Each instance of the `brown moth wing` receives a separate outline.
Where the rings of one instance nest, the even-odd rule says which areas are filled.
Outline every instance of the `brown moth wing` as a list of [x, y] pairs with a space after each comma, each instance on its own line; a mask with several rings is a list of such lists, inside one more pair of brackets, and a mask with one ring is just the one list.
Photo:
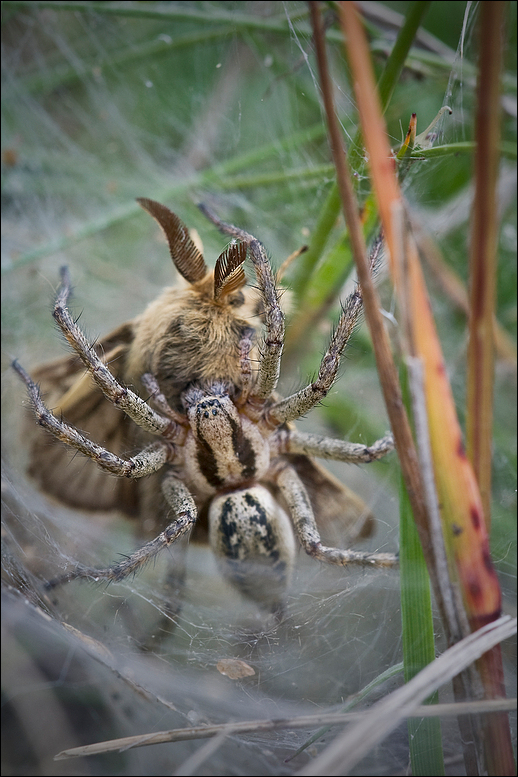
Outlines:
[[317, 524], [322, 535], [324, 542], [342, 547], [345, 541], [349, 543], [372, 536], [375, 528], [375, 519], [367, 506], [361, 498], [313, 459], [303, 454], [288, 454], [287, 457], [307, 489]]
[[[131, 516], [139, 513], [139, 482], [126, 479], [118, 479], [99, 469], [93, 461], [74, 453], [66, 446], [38, 427], [31, 413], [26, 429], [30, 444], [28, 471], [44, 492], [71, 506], [95, 510], [119, 509]], [[46, 404], [53, 413], [117, 455], [126, 456], [146, 444], [147, 440], [137, 439], [143, 435], [125, 414], [109, 402], [87, 373], [79, 358], [73, 355], [45, 364], [33, 371], [33, 379], [39, 384]], [[133, 337], [133, 325], [129, 321], [96, 343], [96, 349], [104, 358], [116, 378], [124, 372], [126, 354]]]

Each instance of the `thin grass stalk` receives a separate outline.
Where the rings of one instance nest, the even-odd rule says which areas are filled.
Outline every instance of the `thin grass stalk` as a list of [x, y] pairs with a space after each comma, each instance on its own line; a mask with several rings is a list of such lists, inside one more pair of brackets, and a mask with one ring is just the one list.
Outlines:
[[[418, 244], [419, 252], [434, 275], [443, 292], [448, 298], [455, 308], [469, 318], [470, 308], [467, 289], [465, 284], [458, 274], [448, 265], [438, 245], [417, 220], [411, 216], [411, 227]], [[494, 345], [498, 358], [505, 361], [514, 371], [517, 367], [517, 351], [515, 342], [495, 317], [493, 324]]]
[[498, 224], [497, 201], [497, 186], [499, 162], [500, 120], [500, 76], [502, 65], [502, 29], [506, 3], [499, 1], [481, 3], [480, 16], [479, 70], [477, 96], [475, 171], [475, 192], [472, 215], [470, 249], [470, 306], [468, 356], [466, 441], [468, 456], [473, 466], [482, 497], [486, 527], [490, 530], [491, 502], [491, 468], [493, 413], [494, 347], [493, 331], [495, 312]]
[[[58, 753], [55, 757], [55, 761], [110, 752], [129, 750], [133, 748], [150, 746], [172, 742], [209, 738], [222, 733], [232, 734], [253, 733], [276, 730], [302, 728], [309, 728], [323, 723], [332, 726], [353, 722], [369, 716], [369, 711], [343, 713], [328, 713], [300, 716], [292, 718], [243, 721], [234, 724], [230, 723], [183, 728], [135, 735], [73, 748]], [[462, 713], [482, 711], [511, 710], [516, 708], [516, 699], [487, 701], [437, 705], [437, 711], [426, 705], [416, 705], [409, 714], [417, 718], [427, 718], [437, 715], [452, 717]], [[398, 665], [384, 673], [386, 679], [393, 670], [401, 671], [401, 667]], [[158, 700], [164, 704], [163, 699]], [[292, 760], [294, 756], [287, 760]]]
[[[430, 580], [406, 490], [401, 478], [400, 491], [400, 573], [403, 648], [405, 682], [409, 682], [416, 674], [435, 659], [435, 647], [430, 585]], [[439, 509], [433, 474], [429, 437], [425, 408], [421, 361], [407, 358], [407, 364], [400, 367], [405, 404], [411, 417], [418, 448], [430, 523], [430, 536], [437, 570], [446, 568], [446, 556], [440, 524]], [[408, 725], [410, 757], [413, 775], [444, 775], [444, 761], [439, 718], [423, 721], [421, 727], [416, 720], [408, 719]], [[448, 600], [449, 590], [443, 586], [444, 605], [453, 609], [453, 603]], [[438, 694], [434, 693], [426, 702], [433, 705], [438, 703]], [[439, 574], [439, 581], [444, 576]]]
[[[475, 161], [475, 193], [472, 216], [470, 248], [470, 302], [467, 389], [467, 420], [466, 424], [467, 454], [473, 466], [481, 494], [487, 531], [490, 531], [493, 418], [494, 346], [494, 335], [498, 231], [497, 186], [499, 163], [500, 119], [500, 80], [502, 65], [502, 35], [506, 3], [501, 1], [489, 2], [481, 2], [479, 24], [479, 67], [477, 85], [476, 146]], [[485, 751], [489, 774], [515, 774], [507, 715], [499, 715], [483, 717], [486, 744]], [[506, 696], [500, 646], [496, 646], [479, 660], [478, 666], [489, 699]]]
[[[402, 625], [402, 640], [404, 664], [404, 677], [406, 684], [427, 665], [435, 660], [435, 647], [430, 585], [430, 580], [404, 481], [400, 477], [400, 586]], [[424, 399], [422, 376], [422, 366], [419, 359], [407, 359], [407, 363], [401, 365], [400, 374], [405, 405], [410, 417], [417, 442], [425, 496], [430, 524], [430, 536], [435, 568], [446, 567], [446, 556], [442, 537], [436, 491], [434, 483]], [[440, 719], [421, 720], [409, 719], [407, 724], [412, 775], [444, 775], [444, 766]], [[400, 166], [400, 177], [403, 172], [406, 160], [416, 145], [417, 116], [413, 113], [406, 137], [397, 156]], [[454, 608], [448, 598], [448, 589], [443, 587], [444, 605]], [[438, 704], [437, 690], [426, 702], [433, 705]], [[410, 392], [408, 375], [412, 375]], [[438, 583], [442, 582], [441, 575], [437, 575]]]

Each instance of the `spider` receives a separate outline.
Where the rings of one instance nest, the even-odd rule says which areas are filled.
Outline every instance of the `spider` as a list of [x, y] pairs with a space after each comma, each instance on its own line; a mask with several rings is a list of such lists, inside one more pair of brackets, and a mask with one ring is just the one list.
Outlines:
[[[191, 242], [183, 223], [165, 207], [144, 198], [139, 203], [157, 219], [167, 236], [175, 265], [195, 290], [190, 302], [176, 302], [177, 318], [163, 329], [162, 345], [170, 346], [168, 339], [188, 308], [200, 326], [200, 348], [183, 357], [181, 337], [174, 354], [179, 364], [168, 362], [167, 371], [145, 355], [150, 323], [156, 322], [159, 307], [149, 309], [154, 314], [133, 321], [130, 335], [121, 327], [127, 342], [142, 344], [128, 360], [150, 371], [137, 375], [150, 398], [146, 401], [112, 373], [106, 364], [121, 345], [102, 358], [101, 348], [90, 344], [69, 312], [70, 275], [64, 267], [53, 314], [66, 339], [96, 385], [126, 424], [129, 418], [152, 441], [130, 458], [111, 452], [47, 409], [37, 384], [16, 361], [12, 365], [26, 385], [32, 408], [39, 424], [61, 442], [92, 460], [103, 472], [133, 481], [160, 473], [161, 482], [153, 481], [162, 494], [169, 516], [167, 525], [152, 539], [123, 560], [102, 570], [81, 565], [48, 583], [52, 587], [78, 579], [121, 581], [193, 529], [200, 511], [208, 513], [209, 541], [224, 577], [249, 598], [273, 613], [280, 613], [295, 560], [297, 541], [313, 559], [336, 565], [393, 566], [398, 562], [395, 555], [361, 552], [323, 545], [317, 524], [321, 514], [350, 512], [355, 497], [310, 457], [365, 464], [383, 457], [394, 448], [391, 435], [385, 436], [370, 447], [297, 431], [291, 422], [305, 415], [327, 395], [337, 376], [340, 359], [362, 308], [361, 290], [357, 288], [347, 299], [315, 380], [284, 399], [276, 394], [286, 327], [273, 274], [264, 246], [253, 235], [222, 221], [204, 205], [200, 209], [233, 242], [219, 258], [214, 274], [207, 275], [202, 256]], [[248, 256], [253, 266], [261, 297], [265, 330], [255, 369], [252, 356], [256, 332], [248, 319], [230, 331], [228, 322], [205, 354], [203, 330], [208, 326], [201, 300], [204, 293], [214, 320], [230, 312], [236, 322], [235, 310], [245, 303], [240, 289], [246, 282], [242, 265]], [[83, 407], [91, 392], [80, 379], [72, 390], [80, 395], [76, 405]]]

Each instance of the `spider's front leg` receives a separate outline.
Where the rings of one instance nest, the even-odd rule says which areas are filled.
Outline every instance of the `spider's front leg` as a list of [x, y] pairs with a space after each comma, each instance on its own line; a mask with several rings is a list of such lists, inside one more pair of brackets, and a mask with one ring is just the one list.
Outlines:
[[176, 432], [176, 426], [172, 420], [163, 417], [148, 406], [146, 402], [128, 388], [120, 384], [114, 377], [98, 355], [70, 314], [67, 304], [70, 293], [70, 277], [67, 267], [62, 267], [61, 272], [61, 284], [54, 306], [53, 315], [67, 341], [76, 352], [95, 381], [106, 397], [129, 416], [141, 428], [153, 434], [160, 434], [166, 437]]
[[163, 549], [169, 546], [192, 528], [196, 520], [197, 512], [195, 503], [187, 487], [170, 472], [165, 475], [162, 485], [162, 491], [168, 503], [171, 507], [175, 518], [158, 536], [137, 550], [120, 563], [104, 569], [91, 568], [80, 565], [72, 572], [63, 575], [48, 582], [46, 587], [50, 589], [77, 579], [87, 579], [95, 581], [120, 581], [129, 575], [136, 572]]
[[318, 560], [337, 565], [344, 566], [351, 564], [366, 566], [395, 566], [399, 563], [397, 557], [393, 554], [360, 552], [324, 546], [319, 533], [307, 491], [293, 466], [286, 462], [280, 460], [275, 476], [276, 481], [289, 508], [297, 536], [305, 550], [309, 555]]
[[[341, 315], [327, 350], [322, 359], [316, 380], [297, 392], [273, 404], [268, 410], [267, 416], [272, 424], [279, 425], [302, 417], [326, 396], [336, 380], [342, 355], [359, 320], [363, 307], [362, 287], [358, 286], [343, 303]], [[375, 242], [370, 258], [370, 268], [376, 268], [383, 241], [379, 239]]]
[[222, 232], [248, 245], [250, 256], [255, 272], [264, 305], [264, 312], [266, 327], [265, 337], [262, 345], [260, 364], [257, 382], [253, 390], [253, 396], [260, 400], [267, 399], [275, 390], [279, 378], [281, 357], [284, 345], [285, 324], [284, 315], [279, 301], [279, 297], [269, 260], [264, 247], [261, 242], [250, 234], [230, 224], [223, 222], [208, 208], [200, 203], [199, 208]]
[[[102, 469], [118, 477], [139, 478], [157, 471], [168, 461], [172, 458], [172, 444], [168, 442], [157, 442], [150, 445], [138, 454], [128, 459], [122, 459], [86, 437], [75, 428], [54, 416], [43, 402], [39, 388], [17, 361], [13, 361], [13, 368], [25, 383], [32, 407], [39, 424], [52, 434], [56, 438], [90, 458]], [[167, 424], [166, 428], [170, 429], [173, 422], [163, 419]]]

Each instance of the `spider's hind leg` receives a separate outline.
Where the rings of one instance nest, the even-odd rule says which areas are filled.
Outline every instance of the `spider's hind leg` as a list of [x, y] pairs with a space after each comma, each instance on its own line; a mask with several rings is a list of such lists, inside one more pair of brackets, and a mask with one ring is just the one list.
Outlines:
[[368, 463], [379, 460], [394, 449], [394, 440], [392, 435], [388, 434], [368, 446], [359, 443], [355, 443], [310, 433], [306, 433], [293, 429], [281, 429], [277, 436], [278, 446], [277, 453], [285, 453], [302, 454], [314, 457], [357, 464]]
[[351, 564], [366, 566], [396, 566], [398, 562], [397, 556], [390, 554], [360, 552], [324, 546], [319, 533], [308, 494], [294, 467], [285, 462], [279, 462], [276, 474], [276, 481], [289, 508], [296, 533], [304, 549], [309, 555], [318, 560], [337, 565], [344, 566]]
[[137, 573], [142, 567], [162, 550], [169, 546], [193, 527], [197, 517], [197, 509], [193, 498], [187, 488], [172, 472], [168, 472], [162, 482], [162, 491], [173, 511], [174, 519], [158, 536], [143, 546], [119, 563], [103, 569], [92, 568], [79, 565], [75, 570], [50, 581], [46, 585], [48, 590], [77, 579], [87, 579], [95, 582], [104, 581], [120, 581], [133, 573]]

